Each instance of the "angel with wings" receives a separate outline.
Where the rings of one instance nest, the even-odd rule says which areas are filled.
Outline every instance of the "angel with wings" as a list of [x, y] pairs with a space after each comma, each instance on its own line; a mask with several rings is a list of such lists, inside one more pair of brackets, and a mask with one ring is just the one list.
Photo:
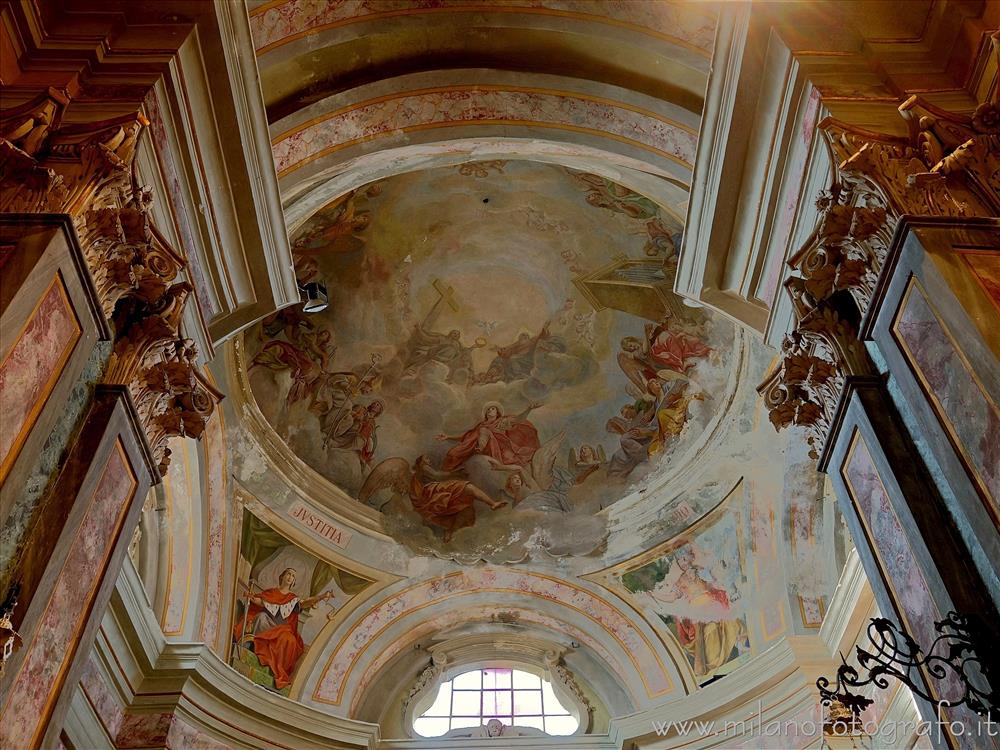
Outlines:
[[631, 384], [630, 394], [644, 400], [654, 400], [660, 398], [668, 381], [690, 379], [688, 373], [698, 360], [708, 356], [713, 351], [697, 335], [694, 328], [667, 316], [658, 325], [646, 324], [644, 338], [629, 336], [622, 338], [618, 361], [619, 365]]
[[571, 471], [554, 465], [565, 434], [561, 432], [541, 446], [534, 454], [529, 467], [518, 465], [504, 464], [492, 458], [488, 459], [494, 470], [509, 473], [503, 492], [511, 498], [513, 506], [522, 510], [534, 510], [546, 512], [571, 512], [572, 508], [568, 496], [570, 489], [581, 480]]
[[331, 253], [349, 253], [358, 251], [364, 247], [365, 241], [360, 235], [370, 224], [370, 212], [356, 209], [355, 192], [339, 198], [324, 208], [308, 226], [304, 232], [296, 237], [293, 243], [292, 251], [298, 282], [304, 283], [315, 279], [319, 273], [319, 256]]
[[456, 530], [475, 525], [475, 504], [478, 500], [492, 510], [497, 510], [507, 505], [505, 501], [496, 501], [469, 480], [456, 478], [449, 474], [433, 469], [425, 457], [420, 455], [412, 468], [405, 458], [395, 457], [384, 460], [371, 471], [360, 491], [358, 497], [361, 502], [368, 503], [380, 490], [389, 489], [395, 497], [408, 496], [414, 510], [430, 525], [443, 529], [443, 542], [448, 543]]

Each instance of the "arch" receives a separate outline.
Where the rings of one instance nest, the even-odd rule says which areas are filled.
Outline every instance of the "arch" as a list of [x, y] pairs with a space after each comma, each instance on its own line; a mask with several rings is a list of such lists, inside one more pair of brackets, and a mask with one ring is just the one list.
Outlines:
[[679, 651], [665, 643], [647, 623], [624, 602], [613, 601], [587, 586], [540, 573], [488, 567], [471, 569], [398, 587], [331, 633], [311, 675], [302, 683], [302, 696], [315, 703], [328, 705], [336, 713], [347, 714], [381, 668], [401, 651], [411, 647], [415, 640], [474, 615], [524, 608], [525, 596], [534, 603], [529, 618], [540, 627], [558, 633], [570, 628], [605, 667], [633, 690], [636, 704], [645, 705], [672, 692], [693, 687], [693, 679]]
[[[298, 0], [271, 0], [259, 4], [250, 10], [250, 24], [257, 56], [263, 58], [277, 49], [297, 41], [335, 30], [344, 35], [352, 32], [344, 30], [362, 22], [383, 21], [391, 17], [447, 16], [459, 13], [474, 13], [478, 16], [486, 15], [482, 4], [459, 0], [443, 3], [424, 0], [406, 0], [381, 4], [377, 10], [362, 4], [319, 5]], [[660, 3], [654, 8], [642, 3], [590, 5], [584, 13], [578, 5], [557, 0], [510, 0], [505, 4], [489, 8], [489, 14], [517, 14], [542, 19], [551, 16], [572, 21], [602, 24], [606, 33], [609, 29], [621, 28], [695, 51], [698, 56], [707, 60], [710, 56], [714, 37], [715, 17], [706, 10], [674, 2]], [[312, 38], [310, 47], [319, 46]]]
[[583, 146], [623, 157], [685, 183], [689, 182], [697, 140], [697, 116], [674, 104], [626, 90], [550, 75], [511, 75], [494, 69], [409, 74], [332, 95], [272, 125], [272, 152], [284, 197], [294, 194], [296, 186], [337, 165], [390, 148], [465, 139], [502, 137], [554, 142], [573, 152]]

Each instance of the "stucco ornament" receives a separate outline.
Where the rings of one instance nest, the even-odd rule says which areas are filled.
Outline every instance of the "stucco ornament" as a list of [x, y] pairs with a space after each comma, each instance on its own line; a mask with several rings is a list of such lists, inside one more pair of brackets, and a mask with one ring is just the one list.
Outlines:
[[998, 126], [996, 103], [981, 104], [972, 118], [938, 109], [914, 95], [898, 108], [911, 129], [908, 137], [891, 136], [862, 130], [830, 118], [821, 123], [837, 169], [834, 183], [817, 200], [821, 220], [807, 242], [789, 261], [796, 273], [784, 285], [793, 301], [795, 324], [782, 345], [782, 360], [758, 389], [766, 401], [774, 427], [804, 426], [814, 459], [821, 456], [847, 377], [873, 375], [875, 370], [858, 337], [858, 327], [870, 305], [897, 224], [902, 215], [970, 217], [988, 217], [1000, 214], [1000, 137], [993, 134]]

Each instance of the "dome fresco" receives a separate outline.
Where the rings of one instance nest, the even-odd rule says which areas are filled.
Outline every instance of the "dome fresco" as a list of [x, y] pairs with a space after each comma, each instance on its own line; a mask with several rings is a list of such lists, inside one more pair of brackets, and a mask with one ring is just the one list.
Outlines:
[[[996, 11], [1000, 1], [756, 3], [614, 0], [134, 0], [5, 2], [5, 57], [0, 226], [0, 382], [11, 391], [0, 459], [0, 665], [10, 698], [0, 706], [0, 747], [200, 747], [388, 750], [556, 745], [599, 748], [806, 747], [849, 739], [831, 720], [861, 708], [862, 744], [913, 748], [942, 715], [922, 685], [847, 690], [889, 638], [934, 652], [943, 631], [1000, 636], [997, 592], [1000, 393], [1000, 205], [989, 187], [998, 167]], [[953, 706], [935, 743], [979, 750], [982, 725], [967, 706]]]
[[731, 322], [684, 304], [672, 291], [682, 228], [677, 213], [604, 178], [558, 166], [516, 161], [489, 161], [411, 172], [374, 183], [341, 197], [315, 214], [293, 233], [293, 250], [299, 282], [321, 281], [329, 288], [330, 306], [318, 315], [290, 307], [264, 320], [245, 336], [246, 364], [251, 389], [264, 418], [303, 461], [350, 497], [381, 512], [390, 534], [417, 552], [517, 559], [528, 540], [555, 555], [586, 554], [599, 547], [608, 533], [605, 509], [623, 497], [652, 484], [684, 458], [727, 398], [736, 336]]

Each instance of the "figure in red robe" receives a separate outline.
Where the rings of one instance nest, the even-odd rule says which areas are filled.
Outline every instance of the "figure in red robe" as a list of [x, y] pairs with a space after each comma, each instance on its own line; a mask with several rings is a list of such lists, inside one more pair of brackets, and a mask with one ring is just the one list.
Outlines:
[[458, 443], [447, 452], [441, 468], [445, 472], [457, 470], [472, 456], [478, 454], [484, 455], [502, 464], [510, 466], [527, 466], [541, 445], [536, 428], [524, 418], [540, 404], [532, 404], [522, 412], [513, 416], [504, 416], [499, 403], [491, 402], [485, 406], [483, 420], [462, 435], [450, 436], [440, 433], [435, 439], [442, 441], [454, 441]]
[[672, 378], [668, 373], [675, 373], [682, 376], [695, 365], [695, 361], [711, 354], [712, 349], [680, 323], [667, 318], [658, 325], [648, 324], [645, 331], [645, 339], [629, 335], [622, 339], [618, 362], [622, 370], [635, 387], [633, 395], [644, 400], [660, 398], [663, 394], [663, 385]]
[[650, 336], [649, 353], [654, 362], [662, 368], [683, 374], [694, 365], [694, 360], [708, 356], [712, 350], [696, 336], [666, 320], [653, 330]]
[[234, 637], [241, 647], [251, 647], [259, 663], [271, 671], [276, 689], [281, 690], [291, 683], [292, 674], [305, 647], [298, 629], [298, 620], [300, 612], [332, 597], [333, 593], [329, 591], [316, 596], [301, 599], [291, 590], [297, 580], [294, 568], [287, 568], [279, 575], [279, 587], [267, 589], [249, 597], [249, 608], [245, 617], [238, 620], [234, 626]]
[[494, 511], [508, 504], [503, 501], [495, 501], [469, 481], [457, 479], [444, 479], [440, 481], [424, 482], [422, 475], [427, 468], [425, 459], [421, 457], [417, 461], [416, 469], [413, 474], [410, 487], [410, 498], [412, 506], [428, 523], [444, 529], [443, 542], [448, 543], [457, 529], [475, 525], [475, 513], [474, 502], [478, 499]]

